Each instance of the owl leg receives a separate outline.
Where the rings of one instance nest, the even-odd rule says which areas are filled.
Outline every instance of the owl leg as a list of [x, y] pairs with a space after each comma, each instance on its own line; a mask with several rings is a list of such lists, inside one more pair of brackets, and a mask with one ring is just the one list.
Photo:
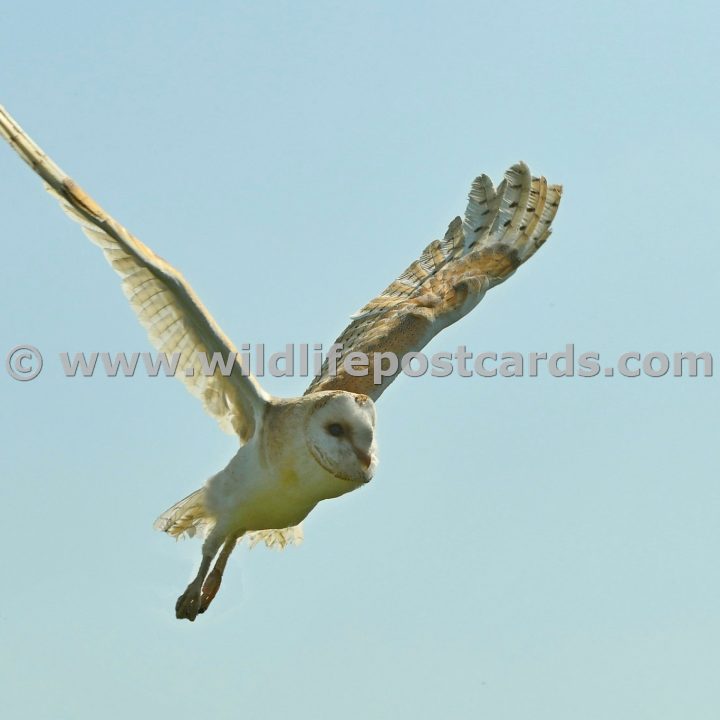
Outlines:
[[200, 604], [198, 612], [200, 614], [206, 611], [219, 590], [226, 565], [231, 554], [236, 546], [238, 538], [242, 535], [242, 532], [229, 534], [225, 541], [222, 549], [215, 562], [213, 569], [208, 575], [203, 584], [201, 594]]
[[216, 526], [210, 533], [203, 543], [201, 564], [196, 576], [176, 602], [175, 610], [177, 619], [186, 619], [194, 621], [199, 611], [202, 586], [213, 560], [225, 538], [225, 534]]

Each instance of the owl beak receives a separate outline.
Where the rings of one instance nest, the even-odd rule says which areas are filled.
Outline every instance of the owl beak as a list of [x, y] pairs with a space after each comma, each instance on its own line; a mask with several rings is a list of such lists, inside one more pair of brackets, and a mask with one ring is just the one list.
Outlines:
[[372, 458], [371, 455], [355, 447], [352, 447], [355, 453], [363, 468], [366, 470], [369, 468], [372, 462]]

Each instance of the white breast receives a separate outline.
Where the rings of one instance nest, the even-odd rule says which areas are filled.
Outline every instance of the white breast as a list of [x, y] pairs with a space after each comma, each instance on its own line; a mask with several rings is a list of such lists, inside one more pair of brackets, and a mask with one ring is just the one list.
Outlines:
[[301, 522], [320, 500], [337, 497], [360, 487], [362, 483], [356, 483], [336, 477], [321, 467], [304, 446], [267, 462], [262, 462], [257, 442], [252, 441], [240, 449], [225, 468], [206, 482], [206, 502], [209, 512], [221, 523], [227, 524], [229, 529], [239, 529], [248, 531], [290, 527]]

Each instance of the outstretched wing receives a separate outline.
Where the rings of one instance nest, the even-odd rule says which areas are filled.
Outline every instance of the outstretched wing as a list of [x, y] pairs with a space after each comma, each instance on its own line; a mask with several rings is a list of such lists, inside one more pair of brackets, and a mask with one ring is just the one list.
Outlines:
[[522, 162], [510, 167], [496, 191], [487, 175], [482, 175], [473, 182], [464, 219], [457, 217], [451, 223], [443, 240], [430, 243], [419, 258], [379, 295], [352, 316], [351, 322], [335, 342], [336, 350], [330, 349], [320, 375], [313, 380], [306, 393], [337, 389], [366, 394], [376, 400], [402, 369], [401, 359], [408, 353], [419, 351], [439, 332], [474, 308], [488, 289], [504, 281], [546, 241], [561, 198], [562, 186], [548, 184], [544, 177], [532, 177], [527, 166]]
[[[109, 215], [46, 156], [0, 105], [0, 133], [20, 156], [44, 181], [49, 192], [54, 195], [68, 215], [79, 224], [86, 235], [103, 250], [106, 258], [121, 278], [124, 292], [153, 343], [160, 352], [179, 358], [176, 374], [226, 432], [237, 433], [243, 443], [252, 436], [257, 422], [269, 398], [252, 376], [244, 372], [235, 348], [209, 314], [181, 274], [142, 243]], [[220, 361], [210, 373], [213, 358]]]

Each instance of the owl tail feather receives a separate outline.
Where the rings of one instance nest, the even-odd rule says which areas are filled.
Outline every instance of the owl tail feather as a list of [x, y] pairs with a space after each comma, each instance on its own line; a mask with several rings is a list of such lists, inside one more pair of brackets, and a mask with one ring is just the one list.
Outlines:
[[[205, 504], [205, 488], [201, 488], [175, 504], [161, 515], [154, 523], [154, 527], [178, 539], [184, 537], [192, 538], [197, 534], [205, 536], [214, 523], [214, 518], [208, 514]], [[289, 545], [299, 545], [303, 540], [303, 534], [302, 525], [287, 528], [259, 530], [246, 532], [238, 541], [246, 540], [250, 548], [263, 542], [268, 548], [283, 549]]]
[[205, 506], [205, 488], [201, 488], [175, 504], [159, 516], [155, 522], [154, 527], [176, 538], [183, 536], [194, 537], [199, 531], [203, 536], [214, 522], [209, 515]]

